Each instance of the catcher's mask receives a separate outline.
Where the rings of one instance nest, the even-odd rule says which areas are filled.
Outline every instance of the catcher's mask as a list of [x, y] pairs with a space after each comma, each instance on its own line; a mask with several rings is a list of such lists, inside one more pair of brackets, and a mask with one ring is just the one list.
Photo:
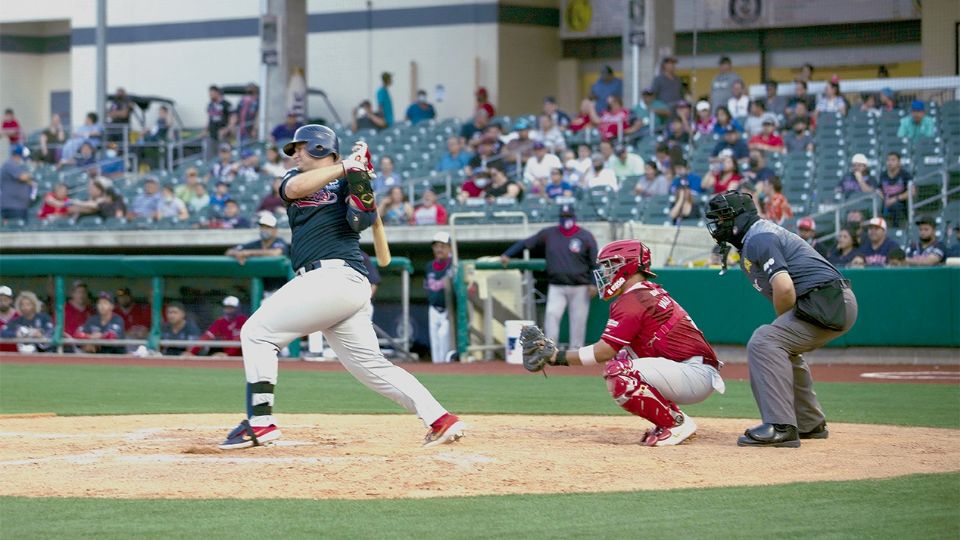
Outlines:
[[642, 272], [649, 277], [657, 277], [650, 269], [651, 259], [651, 253], [648, 247], [638, 240], [629, 239], [612, 242], [603, 247], [598, 254], [597, 261], [599, 268], [594, 271], [594, 276], [599, 293], [604, 300], [610, 299], [616, 295], [627, 279], [638, 272]]

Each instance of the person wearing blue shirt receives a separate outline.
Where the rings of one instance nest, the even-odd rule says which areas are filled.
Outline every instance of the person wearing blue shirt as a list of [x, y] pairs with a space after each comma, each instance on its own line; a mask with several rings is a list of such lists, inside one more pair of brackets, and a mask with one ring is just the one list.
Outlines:
[[394, 118], [392, 104], [392, 100], [388, 88], [392, 83], [392, 75], [388, 72], [381, 73], [382, 86], [377, 90], [376, 97], [380, 115], [386, 123], [386, 127], [390, 127], [394, 122]]
[[710, 156], [716, 158], [721, 152], [727, 149], [731, 149], [735, 161], [739, 161], [748, 158], [750, 153], [748, 145], [744, 142], [740, 132], [732, 126], [728, 126], [724, 132], [724, 138], [716, 144]]
[[468, 165], [473, 156], [468, 152], [464, 150], [458, 136], [450, 136], [447, 141], [447, 147], [448, 151], [441, 159], [435, 168], [439, 172], [453, 172], [461, 170]]
[[615, 95], [622, 98], [623, 94], [623, 83], [622, 79], [615, 77], [613, 68], [607, 64], [602, 70], [600, 78], [591, 86], [591, 94], [595, 96], [598, 109], [597, 114], [601, 113], [607, 106], [607, 98], [612, 95]]
[[544, 188], [544, 193], [547, 198], [553, 200], [562, 197], [572, 197], [574, 194], [574, 187], [564, 179], [563, 170], [554, 168], [550, 171], [550, 180]]
[[406, 115], [406, 119], [413, 125], [425, 120], [430, 120], [436, 118], [436, 112], [433, 106], [427, 100], [427, 93], [423, 90], [419, 90], [417, 94], [417, 101], [413, 103], [407, 108]]
[[698, 195], [702, 193], [701, 183], [703, 178], [689, 171], [687, 162], [681, 159], [674, 162], [673, 167], [675, 176], [670, 187], [670, 192], [675, 193], [680, 186], [687, 187], [694, 193]]

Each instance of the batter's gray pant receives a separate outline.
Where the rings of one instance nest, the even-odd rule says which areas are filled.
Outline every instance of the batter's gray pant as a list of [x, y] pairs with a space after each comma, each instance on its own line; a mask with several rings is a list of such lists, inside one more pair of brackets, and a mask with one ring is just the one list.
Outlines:
[[569, 309], [568, 319], [569, 325], [569, 348], [579, 348], [584, 345], [590, 302], [589, 285], [577, 285], [573, 286], [550, 284], [548, 289], [545, 313], [544, 330], [545, 336], [557, 342], [559, 337], [560, 322], [565, 310]]
[[813, 380], [808, 366], [801, 355], [819, 348], [848, 331], [856, 321], [858, 310], [856, 298], [852, 290], [848, 288], [842, 292], [846, 309], [846, 324], [841, 331], [829, 330], [797, 318], [793, 309], [781, 315], [770, 324], [761, 326], [755, 331], [747, 345], [748, 360], [751, 388], [764, 423], [785, 424], [797, 427], [800, 432], [810, 431], [826, 419], [813, 388]]

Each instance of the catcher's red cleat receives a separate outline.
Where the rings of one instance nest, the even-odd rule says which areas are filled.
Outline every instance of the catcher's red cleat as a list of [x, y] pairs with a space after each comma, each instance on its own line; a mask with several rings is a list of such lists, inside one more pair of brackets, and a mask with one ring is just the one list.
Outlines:
[[466, 428], [466, 424], [460, 420], [457, 416], [450, 413], [446, 413], [431, 424], [431, 428], [426, 435], [424, 440], [423, 447], [428, 448], [451, 442], [455, 442], [464, 436], [463, 430]]

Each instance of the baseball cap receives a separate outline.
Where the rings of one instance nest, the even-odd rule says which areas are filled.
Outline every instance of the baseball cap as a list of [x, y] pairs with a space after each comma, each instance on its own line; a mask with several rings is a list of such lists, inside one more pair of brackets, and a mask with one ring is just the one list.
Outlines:
[[108, 291], [100, 291], [97, 298], [100, 299], [106, 299], [112, 303], [116, 302], [114, 295]]
[[536, 150], [545, 149], [546, 147], [543, 142], [539, 141], [536, 141], [533, 145], [533, 149]]
[[221, 304], [225, 307], [239, 307], [239, 299], [234, 296], [226, 296]]
[[23, 158], [27, 158], [30, 154], [30, 150], [25, 146], [20, 144], [16, 144], [11, 147], [11, 156], [17, 156]]
[[10, 287], [6, 286], [0, 286], [0, 296], [4, 296], [13, 297], [12, 289]]
[[484, 95], [485, 97], [488, 93], [486, 88], [481, 86], [477, 88], [476, 93], [477, 96]]
[[864, 225], [868, 227], [873, 226], [882, 228], [885, 232], [887, 229], [887, 225], [885, 219], [881, 217], [875, 217], [865, 221]]
[[696, 105], [696, 109], [698, 112], [701, 111], [710, 110], [711, 106], [709, 102], [705, 100], [699, 100]]
[[432, 238], [432, 243], [436, 243], [451, 244], [451, 239], [449, 233], [441, 231], [434, 234]]
[[575, 210], [573, 205], [565, 204], [560, 207], [559, 214], [560, 218], [567, 217], [575, 217]]
[[853, 156], [851, 160], [851, 164], [857, 164], [868, 165], [868, 160], [866, 156], [862, 153], [858, 153]]
[[925, 224], [933, 226], [937, 225], [935, 219], [931, 216], [926, 215], [918, 218], [915, 222], [916, 225], [920, 225]]
[[241, 158], [247, 158], [255, 155], [254, 151], [250, 149], [244, 149], [241, 153]]
[[923, 101], [919, 100], [913, 100], [911, 104], [911, 111], [924, 111], [925, 109], [925, 105]]
[[798, 220], [797, 225], [797, 229], [803, 229], [815, 231], [816, 227], [815, 221], [809, 217], [805, 217]]
[[514, 130], [525, 130], [530, 128], [528, 121], [525, 119], [521, 119], [516, 122], [515, 123], [513, 127]]
[[678, 108], [689, 108], [691, 104], [687, 101], [683, 99], [681, 99], [675, 103], [675, 107]]
[[277, 226], [277, 219], [272, 213], [266, 212], [261, 212], [258, 221], [258, 225], [274, 228]]
[[881, 90], [881, 94], [887, 97], [888, 97], [892, 98], [894, 94], [893, 90], [889, 87], [886, 87]]

